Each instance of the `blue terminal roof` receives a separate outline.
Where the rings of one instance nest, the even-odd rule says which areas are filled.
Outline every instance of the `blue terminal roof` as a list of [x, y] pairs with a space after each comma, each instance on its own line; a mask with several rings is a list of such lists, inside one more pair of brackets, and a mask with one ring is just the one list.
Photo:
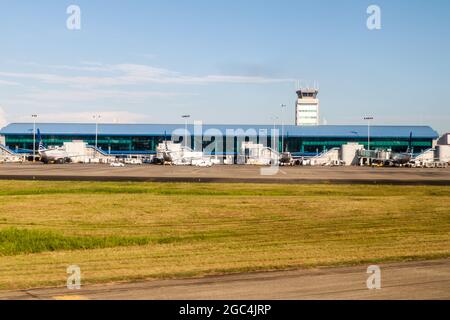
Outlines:
[[[322, 137], [345, 138], [368, 137], [368, 127], [365, 125], [340, 125], [300, 126], [285, 125], [284, 130], [285, 136], [294, 137]], [[103, 136], [160, 136], [169, 135], [176, 130], [184, 130], [184, 124], [98, 124], [98, 135]], [[373, 138], [409, 138], [411, 131], [414, 138], [436, 139], [439, 137], [437, 132], [428, 126], [371, 126], [369, 135]], [[37, 123], [36, 126], [40, 130], [43, 135], [59, 135], [90, 136], [95, 135], [95, 124], [83, 123]], [[217, 129], [225, 135], [227, 130], [236, 130], [240, 129], [243, 131], [234, 135], [239, 136], [252, 136], [252, 129], [257, 133], [261, 130], [268, 130], [269, 134], [274, 125], [207, 125], [203, 124], [203, 133], [214, 135], [214, 131], [205, 132], [210, 129]], [[12, 123], [0, 130], [0, 135], [24, 135], [33, 133], [33, 123]], [[188, 125], [188, 131], [194, 132], [193, 125]], [[276, 128], [281, 132], [281, 126], [277, 124]]]

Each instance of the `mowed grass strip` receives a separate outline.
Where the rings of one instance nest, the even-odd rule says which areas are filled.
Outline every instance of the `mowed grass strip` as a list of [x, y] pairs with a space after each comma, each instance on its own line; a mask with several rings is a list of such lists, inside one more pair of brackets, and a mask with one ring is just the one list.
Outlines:
[[91, 283], [156, 278], [168, 278], [262, 270], [272, 270], [318, 266], [344, 265], [373, 262], [450, 257], [450, 187], [416, 186], [286, 185], [238, 184], [141, 183], [9, 181], [0, 181], [0, 288], [23, 288], [65, 285], [67, 266], [75, 264], [81, 266], [84, 283]]
[[146, 245], [151, 243], [158, 244], [165, 244], [184, 241], [188, 242], [204, 240], [206, 238], [201, 236], [179, 237], [165, 237], [155, 238], [142, 236], [138, 237], [105, 236], [101, 237], [97, 236], [65, 236], [51, 231], [39, 230], [34, 230], [11, 228], [0, 230], [0, 256], [10, 256], [14, 255], [66, 250], [82, 250], [102, 248], [110, 248], [117, 247]]

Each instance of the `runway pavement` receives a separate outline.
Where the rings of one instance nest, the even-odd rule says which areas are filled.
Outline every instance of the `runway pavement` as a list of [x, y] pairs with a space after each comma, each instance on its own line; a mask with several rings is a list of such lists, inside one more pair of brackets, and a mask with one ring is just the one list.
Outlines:
[[368, 265], [362, 266], [269, 272], [206, 277], [198, 279], [149, 281], [136, 283], [84, 286], [79, 290], [69, 290], [65, 288], [39, 289], [24, 291], [18, 291], [0, 292], [0, 299], [48, 299], [67, 300], [90, 299], [113, 300], [121, 299], [146, 300], [177, 299], [183, 300], [212, 299], [235, 300], [257, 300], [346, 299], [356, 300], [363, 299], [450, 299], [450, 259], [441, 260], [384, 264], [380, 265], [381, 271], [381, 289], [367, 289], [366, 280], [370, 275], [366, 273]]
[[450, 185], [450, 168], [443, 169], [399, 168], [342, 167], [282, 167], [273, 175], [261, 175], [261, 167], [251, 166], [215, 166], [208, 168], [203, 168], [188, 166], [164, 166], [152, 165], [117, 167], [111, 167], [107, 165], [85, 165], [77, 164], [55, 165], [31, 164], [1, 164], [0, 169], [0, 179], [49, 180], [110, 181], [142, 181], [165, 182], [238, 182], [271, 183], [317, 183], [388, 184], [411, 185]]

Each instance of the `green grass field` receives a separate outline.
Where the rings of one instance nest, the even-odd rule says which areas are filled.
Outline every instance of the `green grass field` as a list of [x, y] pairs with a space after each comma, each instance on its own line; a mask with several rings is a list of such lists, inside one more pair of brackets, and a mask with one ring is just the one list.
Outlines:
[[285, 269], [438, 258], [450, 256], [450, 187], [319, 185], [198, 184], [174, 183], [46, 182], [30, 181], [0, 181], [0, 289], [10, 289], [65, 285], [68, 265], [78, 265], [82, 270], [82, 284], [147, 279], [186, 277], [226, 273]]

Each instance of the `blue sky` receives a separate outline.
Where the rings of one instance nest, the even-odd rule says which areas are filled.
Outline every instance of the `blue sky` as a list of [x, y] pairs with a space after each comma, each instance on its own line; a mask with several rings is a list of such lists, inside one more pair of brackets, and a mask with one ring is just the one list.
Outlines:
[[[154, 1], [150, 0], [82, 0], [62, 1], [0, 0], [0, 122], [30, 121], [32, 113], [38, 113], [41, 121], [90, 121], [93, 114], [101, 114], [104, 122], [182, 123], [181, 114], [189, 113], [193, 119], [211, 123], [271, 124], [273, 115], [280, 116], [280, 104], [289, 105], [282, 116], [286, 124], [294, 122], [295, 79], [320, 83], [321, 117], [328, 124], [360, 124], [364, 115], [374, 115], [376, 124], [428, 124], [441, 132], [450, 130], [450, 2], [445, 0], [424, 1], [412, 0], [398, 1], [331, 0], [327, 1], [187, 0]], [[382, 30], [369, 31], [366, 26], [367, 7], [372, 4], [381, 6]], [[81, 30], [71, 31], [66, 28], [66, 9], [71, 3], [81, 7]]]

